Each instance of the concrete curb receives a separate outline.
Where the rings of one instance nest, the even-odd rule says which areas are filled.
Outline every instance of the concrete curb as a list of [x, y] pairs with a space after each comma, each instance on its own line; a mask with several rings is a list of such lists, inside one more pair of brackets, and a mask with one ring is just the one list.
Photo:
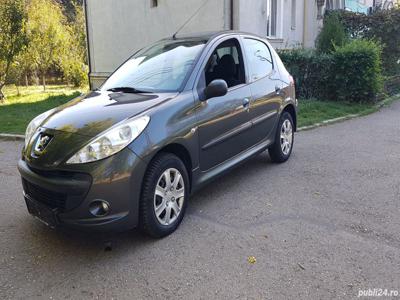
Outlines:
[[17, 141], [24, 141], [25, 137], [24, 135], [12, 134], [4, 134], [0, 133], [0, 140]]
[[327, 120], [308, 126], [304, 126], [297, 129], [298, 132], [309, 130], [337, 123], [347, 120], [362, 116], [362, 114], [351, 114], [345, 116]]

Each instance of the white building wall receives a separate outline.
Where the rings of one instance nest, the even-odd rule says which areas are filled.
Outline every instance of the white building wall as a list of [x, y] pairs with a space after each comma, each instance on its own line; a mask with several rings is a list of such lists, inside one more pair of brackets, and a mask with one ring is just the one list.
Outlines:
[[266, 2], [268, 1], [252, 0], [246, 0], [244, 1], [240, 0], [236, 0], [235, 3], [234, 9], [237, 13], [234, 19], [234, 29], [257, 34], [263, 36], [265, 36], [267, 32], [267, 24], [265, 20]]
[[[158, 0], [158, 7], [151, 7], [153, 0], [86, 0], [85, 4], [87, 16], [87, 23], [91, 72], [90, 76], [93, 87], [97, 87], [124, 61], [135, 52], [141, 48], [164, 37], [170, 36], [205, 2], [198, 0]], [[273, 0], [209, 0], [196, 17], [183, 29], [181, 33], [216, 31], [232, 28], [238, 30], [254, 33], [264, 37], [267, 37], [267, 3]], [[276, 48], [315, 47], [315, 40], [322, 25], [322, 16], [325, 7], [318, 9], [316, 0], [277, 0], [278, 8], [276, 36], [269, 38], [272, 45]], [[293, 11], [295, 12], [296, 24], [292, 26]], [[331, 3], [344, 3], [344, 0], [336, 0]], [[292, 3], [296, 3], [296, 9], [292, 11]], [[231, 11], [231, 4], [233, 4], [233, 15]]]
[[[304, 1], [299, 0], [295, 1], [289, 0], [282, 0], [283, 6], [281, 9], [281, 27], [282, 25], [281, 34], [281, 39], [275, 40], [272, 39], [271, 41], [274, 46], [278, 48], [291, 48], [302, 47], [304, 42], [303, 38], [304, 32]], [[292, 17], [293, 19], [292, 10], [292, 5], [295, 5], [295, 23], [292, 27]]]
[[[318, 17], [318, 8], [315, 0], [278, 0], [277, 33], [276, 37], [269, 37], [271, 44], [276, 48], [314, 47], [316, 38], [322, 25], [322, 19]], [[255, 33], [261, 36], [267, 36], [266, 7], [268, 0], [236, 0], [237, 17], [235, 29]], [[292, 26], [292, 20], [293, 16], [292, 5], [295, 4], [295, 26]], [[320, 12], [324, 12], [324, 7], [322, 7]]]
[[[151, 7], [151, 0], [86, 0], [87, 25], [91, 73], [91, 78], [97, 78], [93, 85], [97, 86], [124, 61], [141, 48], [160, 39], [170, 36], [195, 12], [202, 2], [195, 0], [158, 0], [158, 7]], [[210, 0], [197, 17], [181, 31], [183, 32], [215, 31], [229, 29], [231, 20], [224, 17], [230, 15], [225, 13], [229, 2], [224, 0]]]

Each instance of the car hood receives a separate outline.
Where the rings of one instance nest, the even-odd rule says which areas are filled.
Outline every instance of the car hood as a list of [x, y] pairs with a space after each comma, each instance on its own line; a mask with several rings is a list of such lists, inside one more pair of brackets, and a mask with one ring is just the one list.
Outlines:
[[53, 110], [41, 125], [42, 128], [70, 133], [75, 133], [84, 136], [93, 137], [104, 131], [119, 122], [125, 119], [142, 113], [156, 106], [177, 96], [177, 93], [144, 94], [122, 93], [94, 91], [86, 95], [81, 96]]

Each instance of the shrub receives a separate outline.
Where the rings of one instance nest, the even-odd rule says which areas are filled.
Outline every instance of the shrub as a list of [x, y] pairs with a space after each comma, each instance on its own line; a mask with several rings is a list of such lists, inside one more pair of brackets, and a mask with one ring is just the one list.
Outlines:
[[72, 83], [75, 87], [80, 87], [88, 84], [88, 67], [83, 63], [79, 60], [69, 60], [62, 63], [62, 69], [64, 77], [64, 78], [68, 83]]
[[336, 100], [356, 102], [373, 102], [376, 98], [376, 94], [382, 91], [382, 78], [380, 62], [381, 48], [376, 42], [365, 40], [354, 40], [343, 46], [339, 47], [335, 47], [335, 52], [327, 54], [325, 53], [319, 53], [313, 50], [296, 49], [292, 50], [284, 50], [279, 53], [281, 58], [288, 70], [294, 78], [296, 83], [296, 97], [301, 98], [315, 98], [323, 100]]
[[369, 15], [361, 14], [345, 11], [336, 12], [348, 35], [354, 38], [361, 38], [377, 40], [382, 44], [382, 66], [385, 74], [392, 75], [400, 74], [400, 7], [388, 10], [379, 10]]
[[344, 45], [347, 40], [346, 32], [337, 14], [331, 14], [325, 16], [323, 27], [320, 32], [317, 38], [316, 43], [316, 48], [319, 53], [330, 53], [334, 51], [334, 46], [340, 46]]
[[330, 79], [331, 75], [330, 72], [333, 61], [332, 55], [322, 53], [318, 55], [314, 50], [296, 49], [291, 50], [282, 50], [279, 54], [291, 75], [294, 77], [296, 85], [296, 97], [301, 98], [316, 98], [323, 99], [328, 98], [330, 91]]
[[368, 40], [356, 39], [341, 47], [337, 47], [333, 55], [334, 59], [333, 67], [331, 71], [333, 75], [332, 83], [335, 89], [336, 99], [357, 102], [366, 102], [373, 101], [378, 93], [382, 91], [383, 83], [381, 68], [381, 46], [376, 42]]
[[398, 76], [393, 76], [385, 78], [384, 88], [384, 92], [391, 96], [396, 94], [400, 93], [400, 75], [396, 75]]

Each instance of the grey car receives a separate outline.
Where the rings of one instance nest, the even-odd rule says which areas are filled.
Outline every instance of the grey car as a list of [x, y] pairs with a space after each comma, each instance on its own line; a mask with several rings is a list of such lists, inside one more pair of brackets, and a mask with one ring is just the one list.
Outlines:
[[137, 227], [153, 237], [162, 237], [171, 233], [178, 227], [184, 216], [189, 196], [214, 179], [253, 156], [268, 149], [272, 161], [282, 163], [291, 156], [296, 128], [297, 101], [295, 95], [294, 81], [267, 40], [251, 34], [228, 31], [175, 37], [162, 40], [137, 52], [116, 70], [100, 88], [38, 116], [28, 125], [24, 149], [18, 166], [22, 179], [25, 200], [29, 212], [50, 227], [69, 227], [81, 229], [122, 231]]

